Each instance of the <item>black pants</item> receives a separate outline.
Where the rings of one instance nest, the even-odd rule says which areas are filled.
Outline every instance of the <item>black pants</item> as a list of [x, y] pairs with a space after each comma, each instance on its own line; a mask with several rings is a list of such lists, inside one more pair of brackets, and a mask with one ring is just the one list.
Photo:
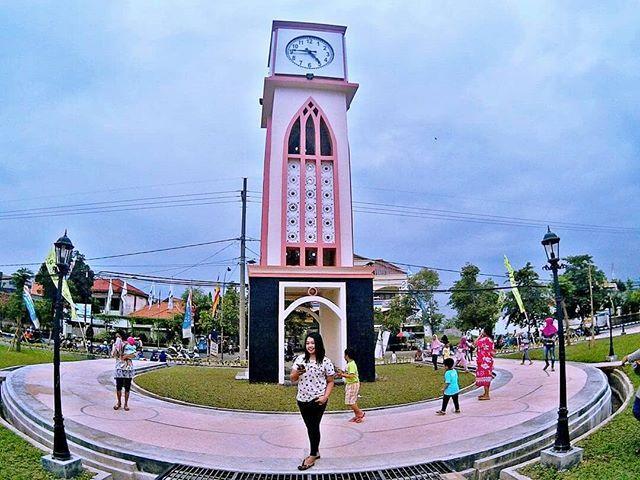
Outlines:
[[445, 395], [447, 394], [443, 395], [441, 411], [445, 412], [450, 398], [451, 399], [452, 399], [456, 411], [458, 411], [459, 407], [458, 394], [450, 395]]
[[432, 354], [432, 362], [434, 366], [434, 369], [437, 370], [438, 368], [437, 359], [438, 361], [438, 355], [436, 354]]
[[320, 423], [327, 404], [318, 404], [315, 399], [309, 402], [304, 402], [298, 401], [298, 406], [307, 429], [310, 446], [310, 456], [318, 456], [318, 450], [321, 437], [320, 432]]
[[125, 392], [129, 392], [131, 387], [132, 379], [130, 378], [115, 378], [116, 382], [116, 389], [117, 391], [121, 391], [124, 387]]

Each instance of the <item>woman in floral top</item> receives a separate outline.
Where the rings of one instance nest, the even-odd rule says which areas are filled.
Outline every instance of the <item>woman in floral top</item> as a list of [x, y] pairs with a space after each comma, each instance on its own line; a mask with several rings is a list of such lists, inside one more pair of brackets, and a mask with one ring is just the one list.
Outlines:
[[476, 386], [484, 388], [484, 393], [477, 398], [480, 400], [490, 400], [489, 394], [490, 384], [493, 378], [493, 369], [494, 361], [493, 357], [495, 353], [494, 344], [491, 335], [491, 330], [485, 326], [476, 342], [477, 353], [476, 382]]
[[[128, 403], [132, 379], [134, 375], [134, 369], [131, 361], [135, 355], [125, 351], [125, 344], [122, 340], [120, 334], [116, 334], [116, 339], [112, 351], [112, 355], [115, 359], [115, 369], [114, 376], [116, 383], [116, 394], [117, 402], [113, 409], [118, 411], [122, 403], [122, 390], [124, 387], [124, 410], [128, 412], [129, 408]], [[129, 347], [132, 344], [128, 340]]]
[[298, 406], [307, 429], [310, 446], [310, 453], [298, 467], [299, 471], [311, 468], [320, 456], [318, 451], [320, 440], [320, 424], [330, 395], [333, 389], [335, 371], [333, 363], [325, 355], [325, 349], [322, 338], [319, 333], [309, 333], [305, 341], [305, 353], [297, 357], [293, 364], [290, 377], [293, 382], [298, 382], [298, 390], [296, 398]]

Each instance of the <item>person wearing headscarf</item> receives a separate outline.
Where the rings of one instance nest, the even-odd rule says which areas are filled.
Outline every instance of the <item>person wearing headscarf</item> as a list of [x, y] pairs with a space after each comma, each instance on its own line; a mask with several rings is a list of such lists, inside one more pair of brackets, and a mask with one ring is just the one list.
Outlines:
[[549, 317], [545, 319], [545, 326], [542, 330], [542, 338], [544, 350], [545, 366], [543, 369], [546, 372], [551, 361], [551, 371], [555, 371], [554, 367], [555, 365], [555, 345], [558, 329], [555, 327], [553, 318]]
[[434, 334], [432, 338], [431, 347], [431, 355], [433, 366], [436, 371], [438, 367], [437, 361], [442, 349], [444, 345], [439, 341], [438, 336]]
[[491, 382], [493, 378], [493, 372], [495, 349], [490, 327], [484, 327], [481, 332], [476, 342], [477, 353], [476, 379], [476, 386], [483, 387], [484, 391], [478, 398], [480, 400], [490, 400], [489, 391]]

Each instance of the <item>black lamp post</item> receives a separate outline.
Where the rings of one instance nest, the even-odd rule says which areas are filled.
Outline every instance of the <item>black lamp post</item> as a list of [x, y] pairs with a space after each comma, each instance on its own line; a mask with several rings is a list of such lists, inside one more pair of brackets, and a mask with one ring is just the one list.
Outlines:
[[54, 368], [54, 427], [53, 458], [57, 460], [69, 460], [71, 457], [67, 441], [62, 413], [60, 382], [60, 336], [62, 316], [62, 291], [63, 279], [69, 272], [73, 248], [73, 244], [67, 236], [65, 229], [65, 234], [54, 243], [58, 276], [58, 281], [55, 308], [55, 315], [53, 328], [54, 344], [53, 366]]
[[558, 270], [564, 268], [564, 265], [560, 264], [559, 249], [560, 238], [548, 228], [548, 230], [541, 243], [544, 247], [548, 262], [543, 268], [547, 270], [551, 270], [553, 274], [554, 287], [556, 304], [556, 318], [558, 323], [559, 345], [560, 385], [560, 394], [558, 414], [557, 430], [553, 450], [557, 452], [566, 452], [571, 450], [568, 422], [567, 395], [566, 390], [565, 350], [564, 329], [564, 317], [561, 302], [562, 301], [558, 278]]
[[612, 318], [613, 312], [612, 308], [609, 308], [609, 322], [608, 320], [609, 326], [609, 359], [614, 360], [615, 360], [615, 355], [613, 342], [612, 329]]

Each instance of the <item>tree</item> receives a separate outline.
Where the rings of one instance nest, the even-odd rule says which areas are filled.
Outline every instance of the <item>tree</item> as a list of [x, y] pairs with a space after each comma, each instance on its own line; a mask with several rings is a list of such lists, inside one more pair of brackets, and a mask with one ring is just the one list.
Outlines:
[[514, 271], [514, 278], [517, 284], [520, 295], [529, 319], [528, 322], [524, 313], [521, 313], [512, 291], [507, 292], [504, 307], [504, 312], [509, 318], [508, 323], [517, 325], [521, 327], [536, 327], [542, 320], [550, 315], [550, 309], [549, 304], [554, 301], [550, 288], [544, 286], [540, 283], [538, 274], [531, 263], [527, 262], [525, 266], [518, 270]]
[[411, 295], [400, 294], [395, 296], [390, 303], [389, 309], [384, 317], [383, 326], [388, 330], [395, 332], [399, 330], [401, 326], [406, 320], [410, 316], [416, 311], [416, 303]]
[[433, 292], [440, 284], [439, 276], [437, 272], [427, 268], [423, 268], [417, 273], [409, 277], [408, 282], [409, 288], [415, 292], [412, 292], [414, 300], [421, 312], [421, 318], [423, 325], [428, 325], [432, 332], [436, 332], [439, 328], [445, 316], [438, 312], [438, 305]]
[[575, 314], [581, 318], [589, 317], [591, 313], [591, 306], [589, 280], [589, 271], [591, 268], [591, 283], [593, 295], [593, 300], [594, 310], [608, 307], [609, 301], [608, 291], [605, 287], [607, 280], [603, 271], [596, 267], [590, 255], [579, 255], [577, 256], [569, 256], [564, 260], [567, 266], [564, 274], [560, 275], [559, 279], [561, 293], [564, 299], [567, 310], [570, 316]]
[[479, 268], [472, 264], [467, 264], [461, 268], [461, 278], [455, 282], [448, 304], [458, 312], [457, 326], [463, 330], [487, 327], [493, 328], [498, 318], [500, 312], [499, 301], [499, 296], [496, 290], [491, 290], [497, 286], [493, 281], [489, 279], [482, 282], [478, 281]]
[[17, 327], [15, 339], [16, 343], [16, 351], [20, 352], [21, 348], [22, 326], [23, 320], [28, 313], [23, 301], [23, 289], [25, 285], [33, 276], [33, 272], [26, 268], [19, 268], [12, 276], [12, 282], [16, 289], [12, 294], [7, 305], [7, 310], [8, 316], [16, 321]]
[[94, 273], [86, 262], [84, 255], [78, 251], [74, 251], [74, 266], [68, 278], [70, 292], [73, 298], [81, 301], [84, 303], [90, 301], [92, 294], [92, 289], [94, 282]]
[[633, 290], [626, 290], [624, 302], [623, 307], [623, 312], [629, 314], [627, 313], [640, 312], [640, 289], [635, 289]]

